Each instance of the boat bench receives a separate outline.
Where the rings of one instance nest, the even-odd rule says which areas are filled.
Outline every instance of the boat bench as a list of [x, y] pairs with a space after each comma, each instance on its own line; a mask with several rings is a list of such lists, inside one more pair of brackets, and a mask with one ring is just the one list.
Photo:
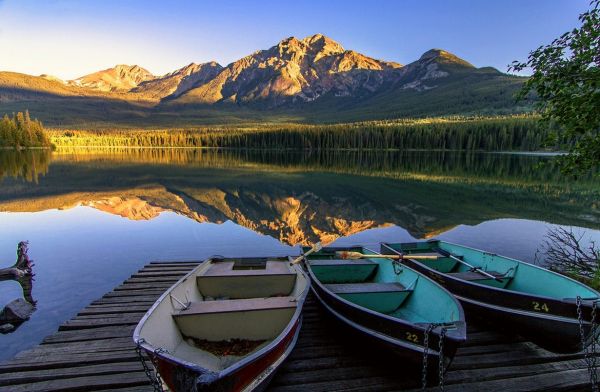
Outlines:
[[233, 339], [266, 340], [275, 338], [282, 331], [292, 318], [297, 307], [297, 303], [294, 297], [257, 298], [193, 302], [187, 309], [174, 312], [172, 316], [184, 338], [188, 337], [213, 341], [221, 341]]
[[273, 297], [269, 298], [257, 298], [245, 299], [223, 300], [192, 302], [186, 310], [181, 310], [174, 314], [174, 316], [180, 316], [197, 315], [213, 313], [241, 312], [248, 311], [273, 309], [296, 308], [296, 303], [294, 297]]
[[363, 259], [357, 260], [331, 259], [310, 259], [309, 263], [311, 270], [321, 282], [325, 284], [344, 283], [356, 283], [365, 281], [375, 272], [379, 265], [375, 262]]
[[235, 262], [214, 262], [205, 273], [196, 277], [198, 290], [204, 297], [235, 299], [242, 299], [277, 296], [285, 296], [291, 293], [295, 285], [297, 274], [291, 270], [287, 261], [266, 261], [264, 268], [248, 269], [236, 269]]
[[[448, 273], [447, 275], [455, 278], [468, 281], [486, 280], [493, 279], [479, 272], [473, 271], [465, 271], [467, 272]], [[484, 271], [498, 278], [502, 278], [505, 276], [499, 272], [493, 271]]]
[[325, 287], [340, 297], [355, 304], [380, 313], [388, 314], [397, 310], [411, 293], [411, 290], [407, 290], [404, 286], [398, 283], [354, 283], [352, 284], [326, 284]]
[[355, 260], [339, 259], [317, 259], [315, 260], [309, 260], [310, 266], [341, 266], [339, 267], [348, 266], [353, 266], [357, 265], [370, 266], [377, 265], [376, 263], [370, 260], [362, 259]]
[[399, 283], [354, 283], [350, 284], [327, 284], [324, 286], [334, 293], [339, 294], [346, 294], [369, 293], [382, 293], [399, 292], [407, 290], [404, 286]]

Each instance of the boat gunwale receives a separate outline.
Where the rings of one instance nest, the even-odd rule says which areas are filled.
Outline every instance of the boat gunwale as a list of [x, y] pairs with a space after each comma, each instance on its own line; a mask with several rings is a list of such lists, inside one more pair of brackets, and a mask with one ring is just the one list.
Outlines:
[[[557, 302], [563, 304], [575, 304], [576, 298], [565, 297], [560, 299], [558, 298], [524, 292], [491, 286], [476, 282], [462, 279], [452, 276], [447, 273], [440, 272], [415, 259], [406, 256], [413, 263], [417, 264], [422, 268], [437, 275], [463, 284], [477, 287], [504, 294], [515, 295], [531, 299], [539, 299], [550, 302]], [[435, 239], [431, 239], [423, 242], [433, 243], [437, 242], [446, 243], [453, 246], [456, 246], [483, 253], [499, 256], [519, 264], [526, 264], [530, 267], [549, 273], [559, 278], [565, 279], [574, 283], [579, 286], [598, 294], [596, 298], [582, 298], [582, 306], [587, 307], [592, 306], [585, 301], [596, 301], [600, 300], [600, 292], [574, 279], [542, 267], [502, 255], [446, 241]], [[397, 250], [389, 246], [395, 244], [401, 245], [406, 243], [383, 242], [379, 245], [384, 246], [399, 255], [402, 254]], [[512, 308], [516, 310], [521, 308]], [[415, 242], [407, 242], [407, 244]]]
[[[310, 267], [310, 262], [305, 258], [305, 263], [311, 279], [311, 284], [317, 284], [321, 290], [325, 291], [329, 295], [336, 300], [360, 312], [363, 312], [379, 318], [385, 319], [392, 322], [404, 325], [408, 329], [414, 329], [424, 333], [428, 328], [406, 320], [388, 315], [384, 313], [378, 312], [356, 304], [341, 297], [330, 290], [322, 283], [316, 277]], [[424, 274], [406, 266], [403, 266], [415, 273], [421, 278], [426, 279], [435, 285], [445, 293], [455, 304], [458, 310], [458, 320], [453, 323], [457, 328], [447, 330], [446, 337], [457, 342], [462, 342], [466, 341], [466, 322], [463, 308], [459, 301], [445, 288]], [[323, 249], [334, 250], [360, 249], [367, 250], [379, 255], [380, 253], [363, 246], [357, 245], [345, 247], [327, 247]], [[379, 333], [377, 333], [401, 341], [403, 339]], [[422, 323], [428, 325], [433, 323]], [[316, 296], [321, 300], [320, 296]]]
[[[155, 302], [139, 321], [134, 331], [133, 336], [134, 343], [148, 352], [163, 359], [194, 371], [201, 374], [210, 374], [214, 375], [215, 381], [226, 377], [236, 372], [245, 366], [257, 360], [277, 347], [296, 325], [300, 326], [303, 306], [311, 286], [311, 282], [309, 277], [301, 267], [294, 268], [297, 274], [299, 273], [305, 278], [307, 283], [304, 289], [297, 298], [295, 311], [287, 325], [276, 338], [263, 348], [249, 356], [245, 357], [224, 369], [216, 372], [175, 356], [168, 352], [162, 351], [156, 352], [160, 348], [154, 346], [146, 341], [140, 342], [140, 331], [149, 317], [154, 311], [174, 289], [197, 272], [197, 270], [214, 261], [219, 260], [223, 261], [227, 259], [242, 259], [245, 257], [239, 257], [225, 258], [219, 255], [207, 258], [181, 278], [164, 292]], [[283, 262], [288, 262], [292, 259], [288, 256], [279, 256], [277, 257], [266, 257], [266, 258]], [[295, 343], [296, 340], [292, 339], [290, 345]], [[286, 351], [281, 355], [286, 355]]]

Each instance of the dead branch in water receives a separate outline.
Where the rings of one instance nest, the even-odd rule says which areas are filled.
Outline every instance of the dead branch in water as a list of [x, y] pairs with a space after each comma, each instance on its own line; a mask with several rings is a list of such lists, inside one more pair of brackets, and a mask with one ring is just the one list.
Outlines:
[[597, 286], [600, 282], [600, 249], [594, 241], [589, 241], [589, 245], [583, 245], [585, 234], [583, 231], [579, 236], [573, 232], [572, 228], [557, 227], [549, 229], [546, 235], [541, 247], [536, 255], [536, 259], [538, 259], [539, 253], [543, 254], [544, 261], [550, 269], [580, 278], [586, 281], [592, 282]]
[[0, 269], [0, 280], [13, 279], [20, 279], [24, 277], [32, 274], [33, 261], [29, 259], [29, 257], [27, 253], [28, 249], [28, 241], [22, 241], [18, 243], [17, 252], [17, 259], [15, 263], [12, 267]]

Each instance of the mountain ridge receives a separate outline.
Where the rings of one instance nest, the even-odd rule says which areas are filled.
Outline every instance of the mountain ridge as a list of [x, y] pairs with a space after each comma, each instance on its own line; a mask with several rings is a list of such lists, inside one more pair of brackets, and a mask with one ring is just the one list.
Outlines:
[[[344, 48], [341, 44], [322, 34], [316, 34], [304, 38], [288, 37], [269, 48], [256, 51], [225, 66], [213, 61], [202, 63], [191, 63], [159, 77], [138, 65], [119, 65], [67, 81], [48, 75], [33, 76], [11, 72], [0, 72], [0, 110], [4, 107], [11, 110], [28, 108], [43, 119], [58, 123], [72, 114], [60, 100], [69, 99], [69, 105], [84, 106], [87, 112], [80, 117], [103, 121], [107, 116], [114, 119], [158, 116], [168, 121], [176, 112], [195, 119], [220, 118], [238, 113], [237, 117], [268, 118], [283, 115], [310, 120], [330, 117], [333, 113], [350, 121], [365, 119], [401, 117], [422, 111], [424, 115], [497, 112], [514, 112], [516, 105], [509, 97], [523, 82], [523, 78], [505, 74], [490, 67], [478, 68], [444, 49], [430, 49], [413, 62], [405, 65], [378, 59]], [[430, 105], [435, 101], [443, 104]]]

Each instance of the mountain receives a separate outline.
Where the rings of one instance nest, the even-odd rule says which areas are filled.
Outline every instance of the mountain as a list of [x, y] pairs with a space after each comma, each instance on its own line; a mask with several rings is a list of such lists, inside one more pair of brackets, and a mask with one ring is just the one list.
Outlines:
[[258, 51], [227, 66], [212, 80], [188, 91], [177, 100], [178, 103], [205, 103], [212, 104], [220, 101], [240, 103], [265, 102], [272, 107], [295, 101], [308, 102], [316, 100], [322, 96], [330, 94], [337, 96], [357, 96], [364, 92], [371, 93], [377, 91], [385, 82], [393, 79], [394, 71], [400, 68], [399, 64], [377, 60], [350, 50], [346, 50], [338, 43], [320, 34], [318, 34], [299, 40], [294, 37], [287, 38], [269, 49]]
[[159, 99], [170, 97], [176, 97], [195, 87], [206, 83], [213, 79], [221, 71], [222, 66], [215, 62], [210, 62], [201, 64], [192, 63], [173, 72], [160, 77], [142, 82], [132, 89], [131, 92], [144, 95], [148, 97]]
[[117, 65], [117, 66], [90, 74], [68, 82], [68, 84], [85, 88], [107, 92], [115, 92], [119, 91], [126, 92], [131, 90], [143, 82], [151, 80], [156, 78], [148, 70], [136, 65]]
[[267, 49], [257, 51], [224, 67], [215, 62], [193, 63], [162, 76], [156, 76], [138, 65], [120, 65], [66, 82], [48, 75], [34, 76], [0, 71], [0, 113], [27, 109], [48, 124], [65, 125], [91, 122], [96, 123], [126, 124], [133, 126], [178, 125], [254, 121], [336, 122], [456, 114], [509, 114], [531, 110], [528, 106], [517, 106], [513, 97], [526, 78], [505, 74], [491, 67], [476, 68], [468, 62], [445, 50], [433, 49], [426, 52], [417, 60], [404, 66], [397, 63], [375, 59], [345, 47], [320, 33], [301, 39], [290, 37]]

